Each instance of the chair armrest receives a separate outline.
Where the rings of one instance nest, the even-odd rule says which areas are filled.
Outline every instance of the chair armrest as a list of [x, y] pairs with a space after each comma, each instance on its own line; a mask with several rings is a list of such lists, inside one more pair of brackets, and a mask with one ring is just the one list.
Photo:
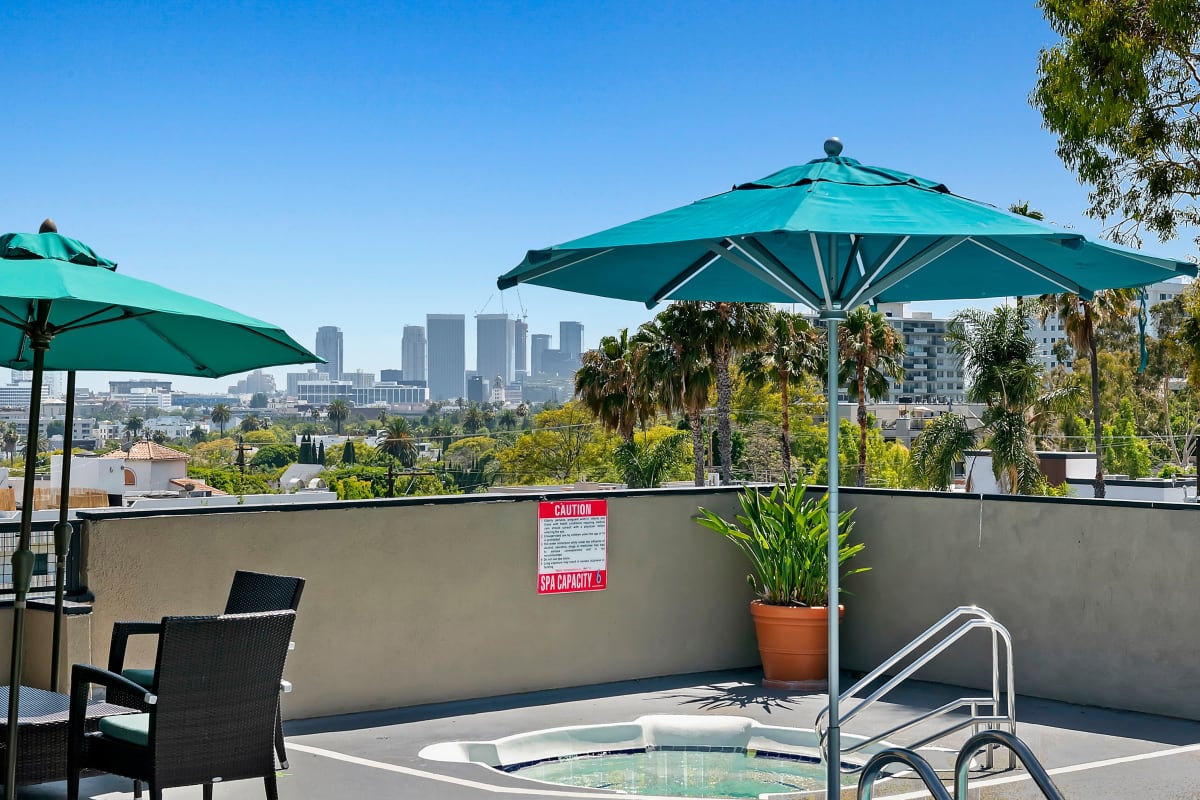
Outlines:
[[135, 635], [158, 635], [161, 630], [161, 622], [135, 622], [125, 621], [114, 623], [111, 640], [109, 654], [108, 671], [119, 674], [124, 668], [124, 660], [129, 637]]
[[119, 689], [141, 697], [142, 701], [147, 705], [156, 705], [157, 697], [142, 686], [114, 672], [90, 665], [77, 663], [72, 666], [71, 683], [72, 715], [77, 695], [82, 698], [84, 707], [90, 694], [89, 689], [90, 685], [100, 685], [108, 689]]
[[95, 684], [111, 688], [122, 689], [136, 695], [140, 695], [147, 705], [156, 705], [157, 697], [140, 686], [118, 674], [90, 665], [77, 663], [72, 665], [68, 730], [68, 764], [78, 764], [86, 729], [85, 723], [91, 685]]

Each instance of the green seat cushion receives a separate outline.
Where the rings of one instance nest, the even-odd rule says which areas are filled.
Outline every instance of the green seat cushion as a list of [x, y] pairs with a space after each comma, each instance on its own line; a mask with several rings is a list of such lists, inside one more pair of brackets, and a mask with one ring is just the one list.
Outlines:
[[155, 674], [154, 669], [126, 669], [121, 672], [122, 676], [147, 689], [152, 688]]
[[148, 713], [104, 717], [100, 720], [99, 729], [106, 736], [140, 746], [148, 746], [148, 741], [150, 717]]

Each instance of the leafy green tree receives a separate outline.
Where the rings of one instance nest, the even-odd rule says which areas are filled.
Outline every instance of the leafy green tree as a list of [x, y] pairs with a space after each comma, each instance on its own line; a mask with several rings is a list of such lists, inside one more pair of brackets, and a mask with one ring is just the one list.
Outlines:
[[1136, 240], [1143, 227], [1165, 239], [1173, 236], [1179, 226], [1191, 227], [1200, 222], [1195, 200], [1200, 189], [1200, 74], [1197, 69], [1200, 34], [1200, 5], [1189, 0], [1038, 0], [1047, 20], [1063, 40], [1040, 53], [1039, 78], [1030, 100], [1042, 114], [1045, 126], [1058, 136], [1058, 156], [1091, 188], [1089, 216], [1120, 220], [1113, 233], [1118, 240]]
[[596, 474], [604, 469], [609, 448], [601, 435], [602, 429], [594, 415], [582, 404], [571, 402], [559, 408], [541, 412], [534, 417], [534, 427], [528, 433], [518, 436], [512, 446], [498, 453], [504, 478], [519, 484], [549, 484], [570, 482]]
[[887, 396], [889, 389], [888, 378], [899, 379], [903, 377], [904, 342], [898, 331], [889, 324], [881, 312], [872, 312], [866, 307], [860, 307], [849, 313], [847, 319], [839, 324], [839, 380], [858, 401], [857, 419], [859, 430], [859, 439], [856, 486], [866, 486], [867, 431], [868, 427], [867, 397], [877, 400]]
[[272, 470], [285, 468], [290, 465], [297, 462], [299, 457], [299, 451], [296, 445], [288, 444], [269, 444], [260, 448], [251, 459], [250, 467], [260, 470]]
[[1105, 498], [1104, 465], [1100, 388], [1100, 368], [1097, 347], [1097, 335], [1100, 328], [1114, 321], [1127, 319], [1132, 311], [1136, 295], [1133, 289], [1116, 289], [1097, 292], [1091, 301], [1070, 293], [1041, 296], [1038, 301], [1043, 325], [1051, 315], [1055, 315], [1063, 322], [1067, 336], [1078, 353], [1087, 353], [1090, 364], [1090, 381], [1096, 454], [1096, 471], [1093, 485], [1095, 498]]
[[54, 419], [46, 423], [46, 435], [48, 438], [57, 435], [63, 435], [65, 432], [65, 424], [64, 420]]
[[1132, 478], [1139, 478], [1149, 476], [1151, 469], [1152, 459], [1149, 446], [1138, 434], [1132, 401], [1127, 397], [1121, 401], [1120, 409], [1112, 424], [1105, 426], [1104, 437], [1106, 450], [1111, 454], [1112, 467], [1114, 471], [1125, 474]]
[[334, 424], [336, 433], [340, 435], [342, 431], [342, 425], [349, 416], [350, 412], [350, 408], [349, 403], [345, 400], [339, 398], [332, 401], [329, 405], [326, 411], [327, 418]]
[[778, 385], [781, 396], [781, 425], [780, 436], [782, 467], [787, 480], [792, 480], [790, 429], [790, 391], [793, 378], [815, 373], [819, 367], [821, 347], [821, 336], [804, 318], [786, 311], [776, 310], [769, 315], [767, 330], [768, 336], [761, 348], [747, 351], [739, 361], [739, 367], [752, 385], [761, 385], [769, 381]]
[[239, 427], [243, 433], [248, 433], [260, 430], [261, 424], [259, 420], [252, 414], [244, 418]]
[[484, 490], [493, 483], [500, 468], [499, 462], [496, 456], [497, 444], [493, 437], [469, 437], [460, 439], [449, 446], [443, 455], [444, 462], [448, 468], [448, 474], [462, 491], [469, 492]]
[[262, 392], [258, 392], [253, 394], [249, 403], [249, 408], [268, 408], [268, 399], [266, 394]]
[[194, 444], [197, 444], [205, 440], [207, 436], [202, 428], [197, 423], [189, 433], [189, 437]]
[[223, 403], [218, 403], [213, 409], [211, 415], [211, 420], [218, 425], [221, 438], [224, 438], [225, 430], [225, 426], [230, 420], [232, 415], [229, 406]]

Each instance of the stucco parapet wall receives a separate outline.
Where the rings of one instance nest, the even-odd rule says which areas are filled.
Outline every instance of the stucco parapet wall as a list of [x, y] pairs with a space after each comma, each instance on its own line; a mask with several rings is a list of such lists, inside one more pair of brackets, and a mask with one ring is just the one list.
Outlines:
[[[80, 520], [132, 519], [142, 517], [245, 513], [250, 512], [290, 512], [412, 506], [456, 505], [474, 503], [518, 503], [539, 502], [546, 499], [582, 499], [638, 497], [680, 494], [699, 497], [737, 493], [748, 487], [769, 488], [775, 484], [746, 484], [733, 486], [675, 487], [652, 489], [626, 489], [595, 491], [558, 491], [549, 486], [544, 493], [501, 495], [485, 493], [288, 504], [245, 504], [229, 507], [195, 506], [176, 509], [150, 509], [138, 510], [118, 508], [78, 510], [76, 514]], [[848, 487], [838, 489], [842, 497], [871, 496], [925, 497], [962, 502], [981, 502], [1046, 503], [1115, 506], [1134, 508], [1157, 508], [1200, 512], [1200, 505], [1190, 503], [1073, 497], [1054, 497], [900, 489]], [[809, 493], [823, 494], [827, 487], [823, 485], [809, 485]], [[17, 528], [16, 523], [0, 523], [0, 531]]]
[[[485, 493], [372, 499], [290, 504], [259, 504], [247, 503], [230, 507], [197, 506], [175, 509], [158, 509], [138, 510], [118, 508], [81, 510], [76, 514], [83, 520], [127, 519], [156, 516], [182, 516], [202, 514], [223, 514], [253, 512], [286, 512], [422, 506], [457, 505], [480, 503], [519, 503], [538, 502], [551, 498], [555, 500], [642, 497], [669, 494], [698, 496], [736, 494], [746, 487], [740, 485], [724, 487], [676, 487], [653, 489], [590, 490], [557, 491], [550, 487], [543, 493], [514, 494], [510, 495]], [[813, 491], [824, 491], [823, 487], [811, 487]]]

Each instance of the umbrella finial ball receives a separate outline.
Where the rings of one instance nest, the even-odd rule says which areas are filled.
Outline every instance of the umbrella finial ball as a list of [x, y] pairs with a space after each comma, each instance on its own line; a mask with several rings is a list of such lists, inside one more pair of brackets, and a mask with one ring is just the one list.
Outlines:
[[840, 155], [843, 149], [843, 145], [841, 141], [838, 137], [829, 137], [824, 143], [824, 151], [828, 157], [836, 157]]
[[47, 218], [40, 224], [39, 233], [57, 233], [58, 229], [56, 223], [51, 218]]

